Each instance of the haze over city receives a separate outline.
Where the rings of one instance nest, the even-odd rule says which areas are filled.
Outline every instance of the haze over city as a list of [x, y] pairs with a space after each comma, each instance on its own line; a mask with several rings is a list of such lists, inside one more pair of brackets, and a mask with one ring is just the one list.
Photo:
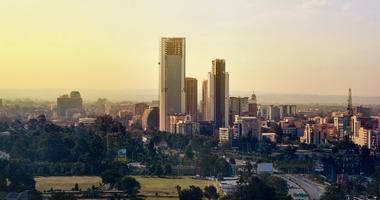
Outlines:
[[130, 0], [3, 0], [0, 4], [0, 200], [74, 200], [78, 199], [185, 200], [380, 200], [380, 56], [380, 0]]
[[52, 1], [48, 0], [34, 1], [3, 1], [0, 10], [0, 28], [7, 31], [0, 31], [0, 66], [1, 70], [0, 89], [57, 89], [70, 88], [78, 90], [85, 89], [108, 90], [158, 90], [158, 75], [159, 41], [161, 36], [177, 36], [186, 37], [186, 76], [196, 77], [199, 81], [207, 78], [207, 73], [211, 67], [211, 59], [224, 58], [230, 77], [230, 91], [249, 91], [254, 90], [271, 93], [338, 95], [346, 95], [348, 86], [352, 88], [356, 96], [378, 96], [380, 61], [378, 54], [380, 45], [380, 2], [376, 0], [359, 1], [303, 0], [279, 1], [270, 0], [264, 1], [248, 0], [230, 1], [222, 0], [200, 1], [176, 1], [172, 0], [154, 1], [141, 0], [127, 1], [78, 1], [74, 0], [62, 1]]

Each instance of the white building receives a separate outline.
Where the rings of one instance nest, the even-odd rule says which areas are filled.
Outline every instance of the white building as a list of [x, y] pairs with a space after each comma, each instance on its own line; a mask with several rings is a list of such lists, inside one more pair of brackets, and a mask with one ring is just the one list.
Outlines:
[[231, 133], [231, 129], [229, 128], [219, 128], [219, 143], [222, 144], [228, 144], [230, 139]]
[[238, 183], [239, 179], [240, 178], [236, 176], [234, 177], [225, 177], [224, 180], [219, 182], [220, 186], [220, 187], [224, 193], [224, 194], [231, 195], [237, 190]]
[[327, 126], [319, 124], [306, 124], [304, 131], [304, 134], [301, 138], [300, 136], [300, 140], [302, 143], [318, 145], [326, 143], [328, 138], [328, 129], [326, 128]]
[[170, 117], [170, 121], [169, 128], [171, 133], [178, 134], [199, 134], [199, 123], [193, 121], [191, 115], [181, 114], [177, 114], [175, 115], [171, 115]]
[[262, 133], [262, 138], [267, 138], [270, 142], [275, 143], [276, 143], [277, 138], [277, 134], [275, 133]]
[[159, 91], [160, 101], [160, 125], [159, 129], [162, 131], [169, 131], [169, 116], [176, 113], [185, 113], [185, 61], [186, 49], [185, 38], [161, 38], [160, 59], [159, 65], [160, 65]]
[[374, 130], [370, 130], [368, 136], [368, 148], [371, 149], [379, 149], [380, 147], [380, 131]]
[[9, 160], [10, 158], [10, 154], [6, 153], [7, 152], [0, 151], [0, 160]]
[[273, 163], [258, 163], [257, 166], [257, 172], [258, 174], [267, 173], [273, 173]]

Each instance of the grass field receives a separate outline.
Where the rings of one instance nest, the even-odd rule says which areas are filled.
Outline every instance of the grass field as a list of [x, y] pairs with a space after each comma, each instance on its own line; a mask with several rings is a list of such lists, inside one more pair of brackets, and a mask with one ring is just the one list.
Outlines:
[[186, 188], [192, 185], [200, 187], [201, 189], [205, 189], [203, 188], [208, 185], [213, 185], [217, 187], [217, 183], [215, 181], [199, 180], [192, 179], [191, 177], [171, 178], [162, 178], [142, 177], [135, 177], [140, 183], [142, 187], [141, 190], [141, 194], [148, 196], [154, 196], [157, 192], [159, 196], [175, 196], [177, 195], [176, 186], [178, 185], [182, 187], [180, 188]]
[[[140, 194], [147, 196], [147, 200], [156, 199], [164, 200], [173, 199], [178, 199], [174, 196], [177, 196], [176, 186], [178, 185], [183, 188], [187, 188], [191, 185], [197, 186], [204, 190], [204, 186], [211, 185], [218, 186], [216, 181], [199, 180], [193, 179], [190, 177], [168, 178], [146, 177], [138, 176], [134, 176], [141, 185]], [[77, 182], [79, 186], [82, 190], [85, 190], [93, 185], [97, 186], [102, 180], [98, 177], [80, 176], [76, 176], [70, 177], [68, 176], [56, 177], [35, 177], [37, 190], [41, 191], [48, 190], [51, 188], [55, 189], [68, 190], [72, 189]], [[161, 198], [156, 197], [156, 192]]]
[[37, 177], [35, 178], [36, 184], [36, 189], [39, 191], [50, 190], [51, 188], [55, 189], [66, 190], [70, 190], [74, 187], [75, 183], [78, 183], [79, 187], [83, 190], [85, 190], [92, 187], [92, 185], [98, 186], [101, 182], [101, 178], [100, 177], [90, 176], [53, 176], [49, 177]]

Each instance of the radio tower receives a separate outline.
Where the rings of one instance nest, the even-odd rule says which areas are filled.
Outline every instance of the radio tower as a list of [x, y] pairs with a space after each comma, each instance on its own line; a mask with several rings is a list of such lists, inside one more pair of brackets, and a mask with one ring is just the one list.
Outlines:
[[352, 100], [352, 91], [350, 87], [349, 89], [348, 104], [347, 108], [347, 112], [348, 116], [352, 116], [353, 115]]

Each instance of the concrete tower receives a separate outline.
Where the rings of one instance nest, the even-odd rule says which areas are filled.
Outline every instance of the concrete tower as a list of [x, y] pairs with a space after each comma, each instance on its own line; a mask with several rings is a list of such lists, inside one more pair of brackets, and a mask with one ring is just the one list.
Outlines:
[[185, 80], [185, 89], [186, 97], [185, 110], [186, 114], [190, 114], [191, 116], [192, 121], [197, 121], [198, 100], [198, 86], [197, 79], [193, 78], [188, 78], [188, 76]]
[[159, 87], [160, 89], [159, 94], [160, 104], [159, 108], [160, 116], [160, 125], [159, 127], [160, 131], [169, 131], [169, 116], [176, 113], [185, 113], [185, 57], [186, 53], [185, 48], [185, 38], [161, 38], [160, 47], [160, 70]]
[[221, 127], [229, 127], [229, 74], [225, 70], [225, 59], [216, 59], [212, 61], [212, 72], [209, 72], [209, 78], [208, 82], [209, 86], [208, 88], [209, 92], [208, 98], [209, 106], [209, 111], [208, 121], [215, 121], [215, 128], [217, 129]]

